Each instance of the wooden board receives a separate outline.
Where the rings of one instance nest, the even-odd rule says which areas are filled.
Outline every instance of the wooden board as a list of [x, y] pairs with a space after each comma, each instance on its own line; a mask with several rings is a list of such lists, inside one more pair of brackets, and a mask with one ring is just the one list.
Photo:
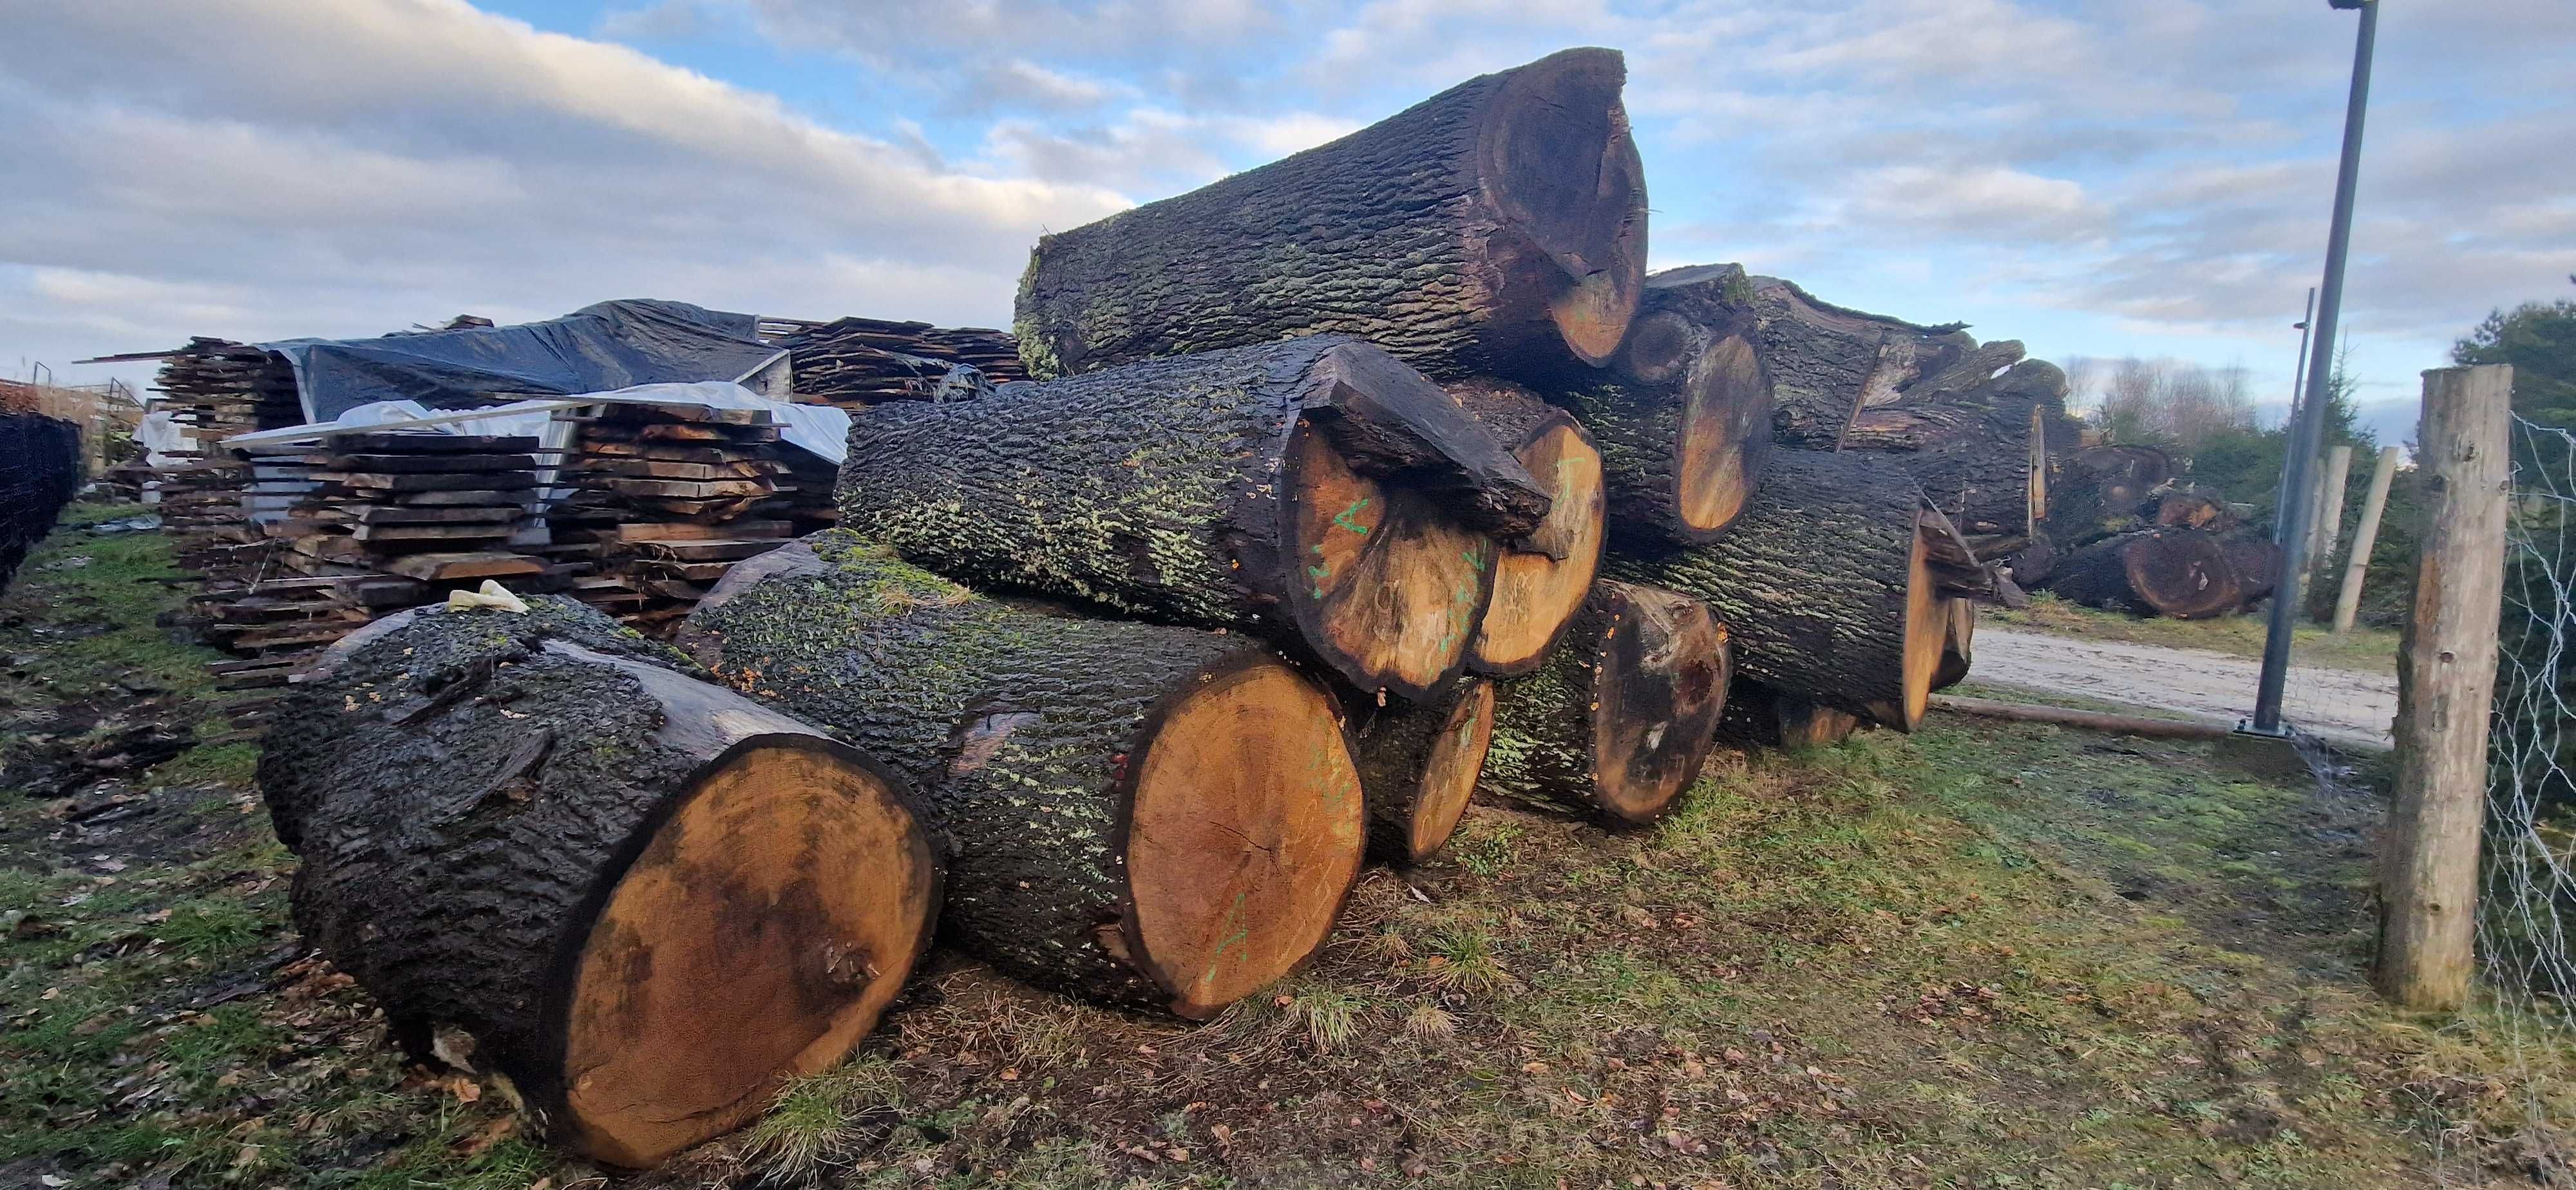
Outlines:
[[459, 553], [424, 553], [386, 560], [383, 566], [394, 573], [428, 582], [437, 582], [543, 573], [546, 568], [539, 560], [519, 554], [491, 552], [463, 552]]

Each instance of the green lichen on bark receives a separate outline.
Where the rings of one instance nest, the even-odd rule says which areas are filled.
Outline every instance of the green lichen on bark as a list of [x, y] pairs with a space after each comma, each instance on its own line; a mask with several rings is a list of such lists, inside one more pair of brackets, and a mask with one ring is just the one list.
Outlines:
[[679, 637], [722, 681], [836, 734], [912, 779], [931, 822], [952, 848], [942, 938], [1028, 981], [1112, 1003], [1160, 1008], [1174, 995], [1102, 944], [1102, 930], [1118, 928], [1130, 899], [1125, 867], [1130, 764], [1141, 760], [1151, 720], [1169, 697], [1196, 687], [1202, 676], [1269, 655], [1244, 638], [1163, 626], [1056, 616], [1007, 606], [903, 561], [851, 531], [833, 529], [764, 556], [761, 568], [738, 572], [690, 617]]

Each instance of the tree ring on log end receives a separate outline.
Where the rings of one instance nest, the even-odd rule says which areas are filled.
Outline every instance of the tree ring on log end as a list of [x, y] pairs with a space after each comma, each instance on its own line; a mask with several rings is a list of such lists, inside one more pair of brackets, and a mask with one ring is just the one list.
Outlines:
[[2120, 558], [2132, 591], [2154, 609], [2173, 619], [2207, 618], [2235, 611], [2242, 604], [2241, 587], [2224, 546], [2213, 536], [2193, 529], [2156, 531], [2131, 539]]
[[1480, 780], [1494, 730], [1496, 695], [1492, 681], [1475, 680], [1465, 694], [1458, 698], [1430, 749], [1421, 772], [1407, 847], [1407, 860], [1418, 863], [1440, 850], [1455, 832]]
[[1305, 640], [1329, 665], [1365, 689], [1388, 689], [1405, 698], [1418, 698], [1462, 668], [1493, 589], [1497, 548], [1490, 538], [1457, 525], [1425, 492], [1383, 485], [1357, 472], [1310, 422], [1300, 419], [1288, 450], [1283, 536], [1295, 551], [1289, 605]]
[[573, 974], [559, 1008], [565, 1126], [583, 1152], [619, 1166], [646, 1167], [691, 1144], [732, 1129], [764, 1109], [782, 1077], [818, 1072], [841, 1059], [873, 1026], [915, 966], [938, 908], [938, 863], [892, 779], [856, 752], [806, 736], [754, 736], [725, 751], [660, 822], [644, 831], [568, 962]]
[[1331, 699], [1320, 687], [1281, 663], [1264, 660], [1215, 671], [1149, 721], [1144, 754], [1135, 765], [1125, 858], [1131, 901], [1125, 931], [1136, 964], [1170, 993], [1172, 1012], [1201, 1020], [1284, 976], [1322, 944], [1363, 860], [1365, 814], [1358, 774]]
[[2028, 519], [2022, 530], [2026, 533], [2036, 532], [2048, 514], [2048, 460], [2045, 417], [2040, 407], [2034, 405], [2031, 411], [2028, 444]]
[[1478, 141], [1479, 184], [1507, 225], [1552, 262], [1559, 273], [1547, 302], [1548, 314], [1575, 355], [1587, 364], [1600, 365], [1617, 351], [1642, 296], [1647, 245], [1646, 193], [1642, 165], [1620, 97], [1626, 74], [1621, 55], [1607, 49], [1565, 50], [1514, 72], [1491, 104]]
[[1946, 599], [1940, 595], [1932, 572], [1927, 534], [1935, 530], [1927, 527], [1917, 532], [1909, 549], [1904, 609], [1905, 620], [1899, 700], [1871, 704], [1868, 716], [1881, 725], [1910, 733], [1920, 724], [1928, 708], [1930, 696], [1941, 669], [1942, 656], [1950, 635], [1951, 615]]
[[1627, 596], [1619, 600], [1602, 666], [1596, 671], [1592, 717], [1599, 807], [1618, 820], [1641, 824], [1659, 818], [1697, 775], [1711, 747], [1732, 675], [1727, 634], [1702, 601], [1673, 592], [1622, 584]]
[[1597, 573], [1604, 542], [1606, 502], [1601, 455], [1586, 433], [1569, 419], [1560, 419], [1515, 451], [1515, 457], [1551, 494], [1550, 512], [1536, 531], [1498, 557], [1491, 601], [1481, 619], [1472, 655], [1479, 672], [1508, 676], [1526, 672], [1542, 663], [1587, 595]]
[[1679, 428], [1676, 508], [1684, 524], [1695, 533], [1713, 536], [1733, 522], [1751, 496], [1771, 442], [1772, 403], [1754, 347], [1741, 335], [1731, 335], [1710, 346], [1694, 363]]

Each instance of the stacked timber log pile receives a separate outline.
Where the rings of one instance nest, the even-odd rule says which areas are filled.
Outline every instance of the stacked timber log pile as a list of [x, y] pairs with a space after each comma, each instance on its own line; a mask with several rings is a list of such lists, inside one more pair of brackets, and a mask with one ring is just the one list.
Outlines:
[[46, 536], [81, 479], [79, 429], [71, 423], [40, 414], [0, 409], [0, 591], [7, 587], [31, 547]]
[[852, 408], [893, 400], [943, 400], [974, 396], [995, 384], [1027, 379], [1014, 338], [1003, 332], [978, 328], [942, 328], [919, 322], [896, 322], [852, 317], [802, 328], [781, 340], [790, 354], [793, 391], [796, 401]]
[[561, 561], [583, 561], [594, 569], [573, 584], [574, 597], [655, 635], [667, 635], [734, 562], [777, 548], [796, 533], [830, 521], [828, 469], [807, 468], [801, 481], [788, 457], [804, 453], [781, 445], [779, 429], [765, 410], [620, 403], [555, 416], [579, 424], [563, 470], [573, 494], [549, 513], [556, 528], [549, 555]]
[[[1437, 854], [1476, 795], [1623, 828], [1675, 806], [1720, 738], [1756, 747], [1829, 741], [1865, 720], [1907, 730], [1967, 656], [1967, 604], [2003, 589], [1956, 519], [1895, 453], [1775, 448], [1774, 376], [1757, 289], [1732, 265], [1644, 276], [1645, 194], [1613, 51], [1579, 49], [1469, 82], [1339, 141], [1038, 243], [1014, 319], [1028, 376], [987, 388], [959, 372], [1008, 378], [990, 333], [851, 321], [801, 330], [798, 394], [851, 412], [831, 529], [789, 514], [775, 428], [735, 417], [613, 409], [580, 426], [555, 558], [600, 569], [523, 613], [423, 609], [343, 638], [293, 691], [261, 776], [281, 836], [302, 855], [297, 921], [377, 997], [409, 1044], [460, 1028], [562, 1138], [613, 1164], [642, 1165], [742, 1120], [779, 1078], [834, 1060], [871, 1024], [918, 957], [924, 928], [1008, 974], [1096, 1002], [1205, 1019], [1278, 979], [1321, 946], [1365, 858], [1420, 864]], [[674, 634], [685, 656], [655, 648], [602, 612]]]

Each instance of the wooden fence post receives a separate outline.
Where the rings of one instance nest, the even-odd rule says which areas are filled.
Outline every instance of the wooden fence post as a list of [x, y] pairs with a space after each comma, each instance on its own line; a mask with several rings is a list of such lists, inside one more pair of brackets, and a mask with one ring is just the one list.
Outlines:
[[2509, 472], [2508, 437], [2512, 368], [2492, 365], [2425, 371], [2418, 462], [2424, 477], [2426, 516], [2415, 593], [2399, 657], [2395, 795], [2383, 840], [2379, 946], [2374, 982], [2387, 999], [2414, 1010], [2453, 1010], [2466, 1003], [2472, 973], [2478, 854], [2485, 801], [2489, 716], [2498, 661]]
[[2333, 632], [2339, 635], [2349, 633], [2357, 617], [2358, 604], [2400, 451], [2398, 447], [2390, 446], [2381, 449], [2375, 465], [2334, 612]]

